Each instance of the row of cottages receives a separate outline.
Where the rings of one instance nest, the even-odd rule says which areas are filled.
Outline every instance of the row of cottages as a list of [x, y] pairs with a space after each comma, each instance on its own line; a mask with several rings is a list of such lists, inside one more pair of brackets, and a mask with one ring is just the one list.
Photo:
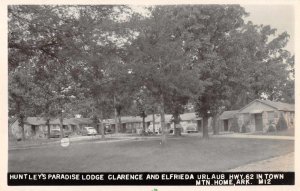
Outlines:
[[280, 118], [284, 119], [287, 125], [287, 128], [294, 128], [295, 112], [295, 108], [294, 104], [289, 104], [280, 102], [276, 102], [268, 100], [257, 100], [259, 99], [253, 101], [239, 110], [229, 111], [224, 111], [220, 117], [221, 123], [221, 130], [225, 131], [246, 132], [258, 132], [256, 131], [267, 132], [272, 124], [276, 126]]
[[[143, 129], [143, 125], [142, 118], [138, 116], [122, 116], [121, 119], [121, 127], [119, 127], [118, 132], [120, 133], [124, 133], [141, 134]], [[186, 133], [190, 131], [202, 131], [202, 119], [198, 117], [197, 117], [195, 113], [186, 113], [180, 115], [181, 122], [180, 123], [183, 129], [183, 132]], [[161, 118], [160, 114], [156, 114], [152, 115], [148, 115], [145, 119], [145, 123], [146, 129], [147, 131], [160, 133], [161, 131]], [[104, 122], [106, 129], [110, 129], [112, 133], [116, 132], [116, 123], [115, 119], [105, 119]], [[171, 114], [165, 114], [165, 124], [168, 130], [173, 129], [174, 127], [173, 118]], [[154, 123], [154, 128], [153, 126]]]
[[[143, 121], [142, 123], [142, 118], [138, 116], [121, 116], [121, 125], [118, 129], [118, 131], [116, 131], [116, 127], [117, 127], [116, 123], [117, 123], [115, 119], [109, 119], [103, 120], [103, 122], [105, 126], [106, 129], [110, 129], [112, 133], [118, 132], [119, 133], [125, 133], [140, 134], [142, 131]], [[150, 123], [150, 116], [148, 116], [145, 118], [146, 128]]]
[[[121, 125], [118, 129], [118, 133], [126, 133], [137, 134], [141, 134], [143, 129], [143, 119], [139, 116], [121, 116]], [[156, 131], [159, 131], [158, 126], [160, 126], [160, 115], [156, 114], [154, 115], [148, 115], [145, 119], [145, 125], [146, 129], [149, 129], [149, 127], [153, 126], [153, 120], [155, 124]], [[107, 120], [103, 120], [106, 129], [110, 129], [112, 133], [115, 133], [116, 131], [116, 120], [114, 119], [105, 119]], [[170, 122], [168, 122], [166, 121], [170, 121], [171, 117], [171, 115], [166, 114], [165, 117], [167, 127], [170, 126]]]
[[[25, 136], [26, 138], [30, 137], [41, 138], [47, 137], [48, 131], [45, 119], [40, 117], [29, 117], [25, 119], [24, 124], [24, 128]], [[83, 127], [88, 126], [92, 124], [92, 120], [88, 118], [64, 118], [63, 123], [63, 129], [66, 131], [72, 132], [74, 134], [80, 134], [80, 133], [83, 128]], [[11, 119], [9, 125], [9, 134], [11, 134], [14, 138], [19, 139], [22, 137], [22, 131], [20, 127], [19, 128], [19, 123], [18, 119]], [[51, 119], [49, 125], [50, 123], [50, 129], [52, 130], [56, 129], [60, 129], [60, 123], [59, 119]]]
[[[188, 133], [190, 131], [202, 131], [202, 118], [198, 117], [197, 116], [195, 112], [191, 112], [193, 113], [185, 113], [180, 115], [180, 124], [182, 128], [182, 132], [184, 133]], [[173, 129], [174, 129], [173, 116], [170, 114], [166, 114], [165, 117], [165, 123], [168, 130]], [[161, 118], [159, 114], [157, 114], [155, 120], [155, 128], [160, 128], [161, 126]], [[153, 128], [152, 121], [149, 124], [148, 128]], [[210, 124], [211, 118], [210, 120], [209, 118], [209, 126]], [[157, 132], [157, 129], [156, 130]]]
[[[198, 117], [197, 117], [195, 112], [191, 112], [193, 113], [185, 113], [180, 115], [180, 124], [182, 128], [182, 132], [184, 133], [188, 133], [188, 131], [202, 131], [202, 118]], [[173, 116], [170, 114], [165, 114], [165, 123], [168, 130], [173, 129], [174, 129]], [[155, 117], [155, 126], [156, 130], [161, 127], [161, 118], [159, 114], [156, 114]], [[149, 123], [148, 127], [151, 131], [151, 128], [153, 128], [153, 121], [152, 119]], [[209, 118], [209, 126], [210, 124], [211, 118], [210, 120]]]

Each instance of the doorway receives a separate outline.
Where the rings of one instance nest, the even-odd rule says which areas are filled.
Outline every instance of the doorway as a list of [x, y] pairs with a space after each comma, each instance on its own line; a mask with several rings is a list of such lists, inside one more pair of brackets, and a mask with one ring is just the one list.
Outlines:
[[224, 131], [228, 131], [229, 130], [228, 125], [228, 119], [226, 120], [224, 120]]
[[263, 126], [262, 115], [260, 112], [259, 114], [255, 114], [255, 131], [263, 131]]
[[37, 129], [37, 125], [31, 125], [31, 129], [32, 135], [36, 135]]

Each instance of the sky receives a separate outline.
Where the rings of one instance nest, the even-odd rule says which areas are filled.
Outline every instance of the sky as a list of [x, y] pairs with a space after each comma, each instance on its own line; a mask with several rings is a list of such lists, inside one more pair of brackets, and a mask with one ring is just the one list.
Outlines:
[[[264, 25], [270, 25], [272, 29], [273, 28], [277, 29], [276, 35], [286, 31], [290, 36], [290, 40], [285, 48], [293, 54], [295, 53], [294, 46], [295, 48], [295, 14], [293, 5], [283, 4], [275, 4], [271, 5], [263, 4], [265, 5], [245, 4], [241, 4], [241, 6], [245, 8], [245, 9], [250, 15], [244, 19], [247, 21], [251, 21], [255, 24], [259, 25], [263, 24]], [[140, 6], [132, 6], [133, 9], [138, 12], [144, 12], [145, 10]]]
[[290, 52], [294, 54], [295, 52], [294, 48], [295, 46], [295, 16], [294, 7], [291, 5], [241, 5], [250, 15], [246, 19], [246, 20], [251, 21], [255, 24], [258, 24], [269, 25], [273, 28], [277, 28], [277, 35], [285, 31], [290, 35], [290, 39], [288, 44], [287, 45], [286, 49], [290, 51]]

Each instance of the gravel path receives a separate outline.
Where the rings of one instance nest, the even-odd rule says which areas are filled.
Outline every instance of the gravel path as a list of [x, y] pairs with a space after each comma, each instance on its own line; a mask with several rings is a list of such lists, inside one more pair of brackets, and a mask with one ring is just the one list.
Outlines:
[[213, 135], [213, 137], [228, 138], [240, 138], [257, 139], [265, 139], [282, 140], [295, 140], [295, 137], [291, 136], [284, 136], [268, 135], [259, 135], [245, 134], [239, 133], [236, 133], [232, 134], [225, 134], [217, 135]]
[[233, 169], [227, 170], [230, 171], [234, 172], [237, 171], [295, 171], [294, 166], [294, 152], [291, 153], [277, 157], [272, 158], [256, 162], [252, 163], [242, 166]]

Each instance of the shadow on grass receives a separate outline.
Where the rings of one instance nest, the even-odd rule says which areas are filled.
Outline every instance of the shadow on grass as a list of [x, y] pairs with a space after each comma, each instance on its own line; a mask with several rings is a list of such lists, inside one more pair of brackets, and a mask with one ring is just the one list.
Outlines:
[[294, 141], [280, 140], [262, 140], [246, 139], [210, 138], [207, 140], [198, 137], [179, 137], [181, 138], [168, 139], [165, 145], [160, 144], [161, 139], [139, 140], [134, 140], [104, 144], [96, 144], [92, 143], [82, 144], [72, 144], [66, 149], [59, 147], [52, 147], [40, 149], [34, 149], [9, 151], [8, 170], [16, 172], [166, 172], [171, 171], [190, 172], [219, 171], [223, 171], [237, 167], [248, 163], [282, 155], [294, 151]]

